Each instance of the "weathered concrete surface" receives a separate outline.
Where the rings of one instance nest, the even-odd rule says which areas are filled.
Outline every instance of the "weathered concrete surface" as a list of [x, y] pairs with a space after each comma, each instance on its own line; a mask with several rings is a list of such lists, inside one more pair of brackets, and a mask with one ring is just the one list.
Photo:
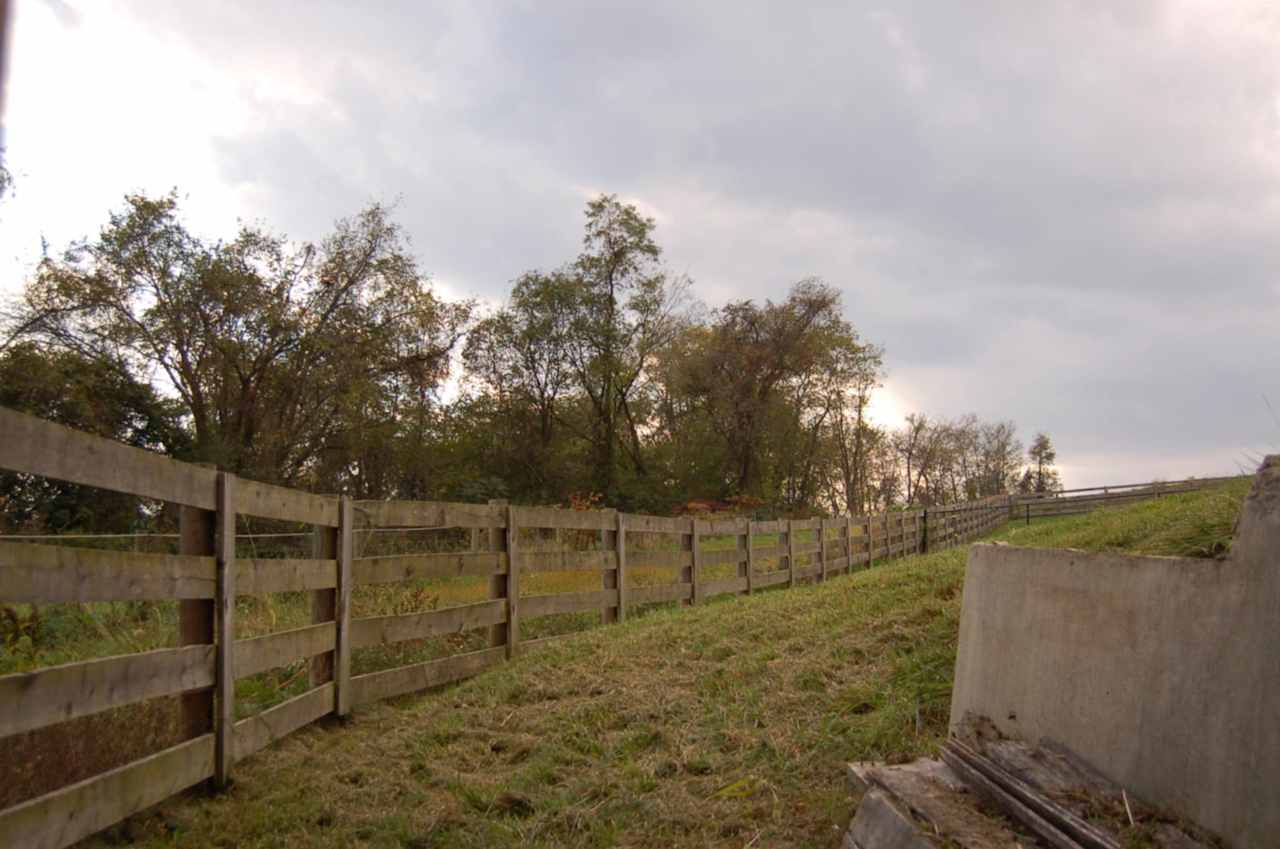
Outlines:
[[1003, 733], [1033, 741], [1046, 737], [1061, 741], [1116, 781], [1156, 804], [1168, 807], [1219, 833], [1234, 848], [1280, 846], [1280, 457], [1268, 457], [1244, 506], [1231, 552], [1225, 560], [1144, 557], [986, 545], [971, 548], [966, 574], [951, 722], [955, 730], [968, 713], [989, 716]]

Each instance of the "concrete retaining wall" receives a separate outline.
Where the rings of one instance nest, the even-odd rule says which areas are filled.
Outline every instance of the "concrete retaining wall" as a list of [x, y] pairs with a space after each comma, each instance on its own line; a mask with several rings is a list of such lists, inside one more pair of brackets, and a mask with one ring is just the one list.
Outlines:
[[966, 574], [951, 722], [954, 730], [969, 711], [990, 718], [1004, 734], [1034, 741], [1048, 736], [1074, 749], [1112, 778], [1148, 801], [1170, 808], [1219, 833], [1234, 848], [1280, 846], [1280, 457], [1269, 457], [1243, 508], [1232, 549], [1226, 560], [1149, 557], [985, 545], [971, 548]]

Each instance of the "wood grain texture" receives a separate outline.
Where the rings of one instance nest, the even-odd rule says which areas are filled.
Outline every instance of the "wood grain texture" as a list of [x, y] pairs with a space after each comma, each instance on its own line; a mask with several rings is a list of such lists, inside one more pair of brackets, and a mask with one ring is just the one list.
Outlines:
[[505, 527], [507, 519], [506, 506], [420, 501], [366, 501], [354, 501], [354, 506], [363, 526], [380, 527], [445, 528], [453, 527], [480, 528]]
[[356, 706], [465, 679], [501, 662], [506, 655], [505, 647], [495, 647], [409, 666], [356, 676], [351, 679], [353, 702]]
[[206, 734], [127, 765], [66, 787], [0, 812], [0, 846], [27, 849], [61, 849], [213, 776], [214, 739], [212, 734]]
[[216, 507], [217, 472], [212, 469], [173, 460], [155, 453], [75, 430], [22, 413], [0, 407], [0, 468], [128, 494], [210, 510]]
[[338, 526], [338, 498], [241, 479], [238, 483], [234, 509], [237, 513], [271, 519], [304, 524], [334, 527]]
[[0, 738], [143, 700], [213, 686], [215, 678], [215, 649], [208, 644], [158, 650], [65, 664], [29, 672], [0, 675]]
[[292, 591], [302, 591], [334, 589], [337, 585], [337, 559], [236, 559], [236, 595], [243, 596]]
[[600, 590], [593, 591], [547, 595], [526, 596], [520, 599], [521, 615], [525, 618], [533, 618], [549, 615], [598, 609], [610, 604], [616, 600], [616, 593], [612, 591]]
[[395, 555], [354, 559], [352, 563], [352, 578], [354, 585], [384, 584], [423, 578], [443, 578], [467, 576], [487, 576], [507, 571], [508, 557], [501, 552], [457, 552], [452, 553]]
[[218, 472], [218, 500], [215, 528], [216, 592], [215, 596], [216, 678], [214, 687], [215, 713], [214, 717], [215, 755], [213, 783], [216, 789], [225, 789], [230, 785], [233, 756], [232, 736], [235, 717], [234, 624], [236, 607], [235, 568], [237, 478], [226, 472]]
[[180, 599], [212, 599], [216, 585], [215, 558], [210, 556], [147, 554], [0, 541], [0, 598], [7, 602], [31, 602], [36, 603]]
[[335, 698], [335, 683], [328, 682], [234, 724], [234, 761], [240, 761], [293, 732], [329, 714], [334, 710]]
[[235, 675], [237, 680], [333, 650], [336, 644], [336, 622], [328, 621], [248, 639], [240, 640], [235, 643]]
[[569, 571], [596, 571], [616, 569], [618, 560], [617, 551], [575, 551], [562, 549], [554, 551], [524, 551], [521, 561], [521, 568], [524, 572]]
[[691, 598], [692, 588], [687, 582], [652, 586], [636, 587], [629, 592], [633, 604], [640, 604], [681, 601]]
[[353, 619], [352, 624], [352, 648], [361, 648], [468, 631], [506, 622], [506, 599], [499, 598], [491, 600], [426, 612]]

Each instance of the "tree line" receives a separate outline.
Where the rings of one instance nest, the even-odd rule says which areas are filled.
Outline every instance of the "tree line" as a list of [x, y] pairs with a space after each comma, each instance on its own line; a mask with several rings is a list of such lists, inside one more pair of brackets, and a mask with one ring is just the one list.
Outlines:
[[[503, 306], [489, 310], [438, 296], [408, 249], [404, 232], [385, 205], [372, 204], [315, 243], [294, 243], [260, 226], [243, 226], [231, 241], [202, 240], [182, 223], [177, 196], [128, 196], [99, 233], [41, 261], [20, 295], [5, 306], [0, 364], [0, 404], [184, 460], [209, 463], [261, 481], [358, 497], [605, 505], [646, 512], [731, 508], [776, 516], [869, 511], [955, 502], [1022, 489], [1060, 488], [1049, 437], [1038, 434], [1026, 466], [1014, 423], [911, 415], [896, 429], [873, 424], [867, 412], [884, 375], [884, 349], [863, 339], [845, 316], [838, 290], [817, 279], [800, 280], [779, 300], [738, 300], [713, 309], [694, 300], [690, 281], [664, 267], [654, 220], [609, 194], [588, 202], [581, 252], [558, 268], [529, 271], [515, 280]], [[0, 504], [9, 527], [102, 530], [131, 529], [150, 515], [130, 500], [15, 475], [0, 475]]]

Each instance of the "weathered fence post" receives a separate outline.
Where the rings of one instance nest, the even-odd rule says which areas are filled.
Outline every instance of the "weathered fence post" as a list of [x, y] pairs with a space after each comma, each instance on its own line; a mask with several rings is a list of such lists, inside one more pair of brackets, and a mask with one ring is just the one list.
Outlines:
[[923, 510], [921, 518], [921, 554], [928, 554], [928, 510], [926, 506]]
[[[216, 557], [216, 513], [182, 504], [179, 509], [179, 554]], [[180, 646], [215, 643], [215, 600], [203, 599], [178, 601], [178, 642]], [[181, 723], [184, 738], [188, 739], [208, 733], [213, 730], [214, 710], [214, 692], [211, 688], [184, 693], [180, 698]]]
[[702, 573], [702, 557], [700, 549], [701, 523], [695, 519], [691, 519], [691, 539], [692, 561], [691, 580], [692, 584], [691, 593], [691, 603], [695, 605], [701, 603], [703, 578]]
[[346, 717], [351, 713], [352, 701], [350, 681], [351, 675], [351, 616], [352, 576], [354, 549], [354, 505], [351, 497], [343, 496], [339, 500], [339, 526], [337, 530], [337, 578], [335, 616], [335, 711], [338, 717]]
[[215, 655], [215, 712], [214, 719], [215, 747], [213, 784], [217, 790], [229, 787], [234, 754], [235, 693], [234, 658], [235, 635], [234, 631], [236, 558], [235, 551], [236, 515], [234, 497], [235, 477], [228, 472], [219, 472], [217, 480], [217, 507], [215, 523], [215, 617], [217, 636]]
[[823, 582], [827, 581], [827, 572], [828, 568], [827, 563], [828, 546], [827, 535], [827, 520], [824, 516], [820, 521], [819, 533], [821, 538], [819, 555], [821, 559], [821, 564], [819, 576], [819, 580]]
[[[605, 625], [617, 622], [621, 617], [617, 601], [618, 596], [617, 592], [619, 577], [617, 569], [604, 568], [601, 573], [601, 586], [604, 591], [612, 591], [614, 603], [605, 605], [601, 612], [601, 622]], [[615, 511], [615, 529], [611, 531], [606, 529], [599, 530], [600, 542], [600, 550], [606, 553], [609, 549], [609, 535], [614, 533], [613, 549], [616, 554], [617, 546], [618, 522], [617, 518], [620, 514]]]
[[618, 601], [617, 610], [617, 622], [625, 621], [627, 608], [626, 561], [625, 530], [624, 513], [618, 512], [616, 516], [616, 534], [615, 545], [617, 565], [616, 574], [616, 581]]
[[788, 583], [789, 588], [794, 588], [797, 582], [796, 573], [796, 539], [794, 525], [794, 520], [787, 520], [787, 536], [789, 580]]
[[754, 590], [754, 575], [755, 571], [754, 560], [754, 549], [753, 538], [754, 522], [748, 518], [746, 529], [746, 537], [747, 559], [746, 564], [747, 594], [752, 594]]
[[845, 521], [845, 565], [844, 574], [851, 574], [853, 570], [852, 529], [852, 515], [847, 513]]
[[[339, 542], [338, 528], [323, 526], [316, 526], [313, 532], [313, 558], [336, 561], [338, 556]], [[312, 623], [320, 623], [334, 621], [337, 613], [337, 589], [338, 588], [316, 590], [312, 592]], [[327, 651], [311, 658], [309, 675], [311, 688], [334, 680], [334, 652]]]
[[511, 659], [516, 655], [519, 639], [519, 623], [520, 567], [519, 558], [517, 510], [514, 506], [507, 506], [507, 530], [506, 534], [508, 559], [508, 567], [503, 594], [507, 601], [507, 621], [505, 627], [506, 658]]
[[[510, 552], [507, 552], [507, 571], [494, 573], [490, 578], [488, 597], [492, 599], [506, 599], [511, 560]], [[501, 552], [507, 551], [506, 530], [495, 525], [486, 529], [488, 551], [499, 555], [498, 559], [501, 563]], [[504, 622], [489, 627], [489, 647], [507, 646], [508, 625]], [[490, 507], [507, 507], [508, 503], [506, 499], [491, 499], [487, 502]], [[473, 534], [473, 546], [477, 537]]]
[[871, 515], [863, 516], [862, 525], [863, 536], [865, 541], [864, 562], [865, 568], [870, 568], [873, 561], [872, 519]]

